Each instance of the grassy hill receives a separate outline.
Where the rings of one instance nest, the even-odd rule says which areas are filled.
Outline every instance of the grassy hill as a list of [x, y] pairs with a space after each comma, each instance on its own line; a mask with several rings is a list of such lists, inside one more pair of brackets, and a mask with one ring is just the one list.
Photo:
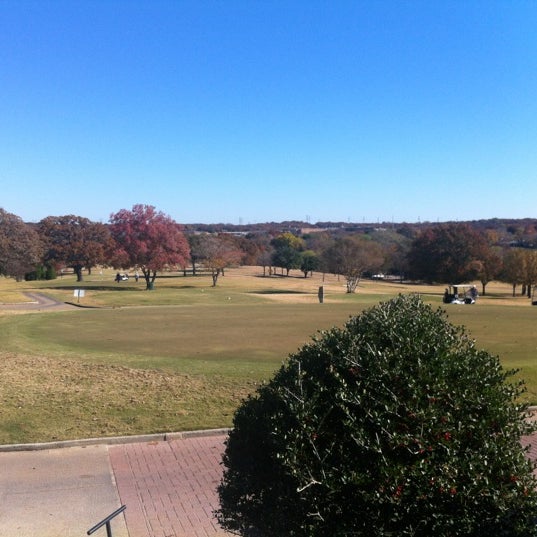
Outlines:
[[[172, 273], [157, 279], [155, 291], [145, 291], [143, 282], [114, 282], [114, 272], [96, 271], [79, 284], [70, 274], [49, 282], [18, 282], [0, 279], [0, 303], [26, 302], [25, 291], [39, 292], [80, 306], [68, 311], [41, 311], [29, 303], [23, 312], [0, 308], [0, 390], [3, 411], [0, 420], [0, 443], [8, 443], [182, 430], [230, 426], [235, 406], [261, 383], [272, 375], [286, 357], [312, 338], [317, 331], [343, 324], [351, 315], [399, 293], [417, 292], [432, 303], [447, 309], [452, 323], [465, 325], [479, 346], [499, 355], [506, 368], [519, 368], [528, 385], [528, 400], [537, 404], [537, 337], [533, 328], [537, 311], [524, 297], [511, 298], [509, 286], [489, 284], [488, 294], [472, 306], [441, 305], [444, 286], [426, 286], [377, 281], [363, 281], [354, 295], [345, 294], [345, 282], [333, 276], [316, 275], [305, 280], [299, 272], [288, 277], [264, 277], [257, 266], [229, 270], [214, 289], [209, 276], [195, 277]], [[320, 284], [325, 288], [325, 302], [320, 305], [317, 294]], [[74, 288], [86, 290], [79, 302], [73, 295]]]

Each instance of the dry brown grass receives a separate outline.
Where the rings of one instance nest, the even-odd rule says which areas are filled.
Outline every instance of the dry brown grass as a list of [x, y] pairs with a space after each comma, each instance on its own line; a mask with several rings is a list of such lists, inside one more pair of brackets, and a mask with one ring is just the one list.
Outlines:
[[193, 376], [148, 369], [134, 369], [116, 365], [90, 364], [71, 360], [0, 353], [1, 402], [3, 407], [0, 443], [9, 443], [59, 440], [76, 438], [187, 430], [230, 425], [233, 412], [240, 400], [256, 386], [216, 377]]
[[13, 279], [0, 276], [0, 304], [16, 304], [30, 301], [24, 294], [24, 290], [25, 290], [31, 287], [27, 282], [17, 282]]

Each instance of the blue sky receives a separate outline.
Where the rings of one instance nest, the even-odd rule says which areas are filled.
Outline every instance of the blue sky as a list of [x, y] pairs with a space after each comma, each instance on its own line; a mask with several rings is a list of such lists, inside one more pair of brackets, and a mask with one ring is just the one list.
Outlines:
[[0, 207], [32, 222], [50, 215], [75, 214], [106, 223], [111, 213], [140, 203], [152, 205], [182, 223], [249, 223], [290, 220], [372, 222], [405, 222], [537, 217], [537, 2], [525, 1], [403, 1], [296, 1], [22, 0], [0, 0]]

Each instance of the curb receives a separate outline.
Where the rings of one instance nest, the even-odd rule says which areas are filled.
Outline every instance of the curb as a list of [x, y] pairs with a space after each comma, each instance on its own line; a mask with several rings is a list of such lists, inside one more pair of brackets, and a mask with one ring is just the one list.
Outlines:
[[[113, 437], [91, 438], [39, 443], [15, 444], [10, 444], [0, 445], [0, 452], [32, 451], [65, 448], [69, 447], [99, 445], [113, 445], [134, 443], [167, 441], [210, 436], [225, 436], [229, 434], [230, 428], [220, 428], [218, 429], [209, 429], [193, 431], [158, 433], [151, 434]], [[537, 406], [530, 406], [526, 409], [530, 412], [537, 412]]]
[[128, 436], [94, 438], [38, 443], [0, 445], [0, 453], [5, 452], [30, 451], [57, 449], [70, 447], [100, 445], [111, 445], [137, 443], [150, 442], [167, 441], [210, 436], [224, 436], [228, 434], [231, 429], [225, 428], [213, 429], [193, 431], [160, 433]]

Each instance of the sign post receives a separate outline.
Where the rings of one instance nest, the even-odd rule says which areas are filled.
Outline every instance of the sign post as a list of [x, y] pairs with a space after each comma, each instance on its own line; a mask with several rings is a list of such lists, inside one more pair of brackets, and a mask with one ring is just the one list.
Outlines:
[[85, 296], [85, 290], [83, 289], [75, 289], [74, 292], [74, 296], [77, 297], [78, 301], [77, 299], [78, 304], [80, 302], [80, 298]]

